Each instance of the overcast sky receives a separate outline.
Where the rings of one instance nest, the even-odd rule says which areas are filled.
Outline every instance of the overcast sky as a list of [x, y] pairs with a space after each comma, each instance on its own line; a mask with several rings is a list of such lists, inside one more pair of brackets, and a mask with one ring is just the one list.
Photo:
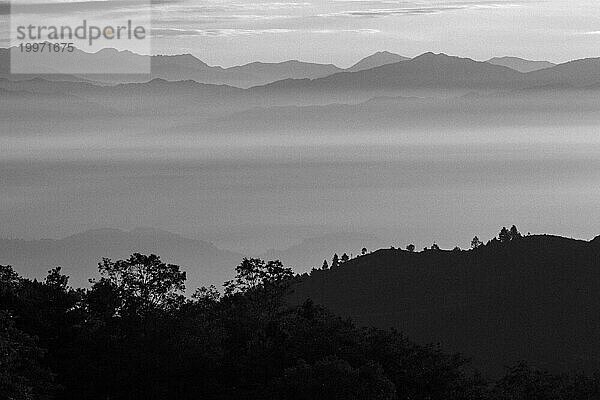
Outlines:
[[[387, 50], [407, 56], [414, 56], [428, 51], [441, 52], [483, 60], [495, 56], [512, 55], [534, 59], [543, 59], [558, 62], [579, 58], [600, 56], [600, 0], [430, 0], [412, 1], [390, 0], [153, 0], [153, 53], [191, 53], [210, 64], [227, 66], [254, 61], [280, 61], [290, 59], [330, 63], [345, 67], [376, 51]], [[132, 13], [138, 6], [134, 0], [114, 1], [117, 12]], [[69, 10], [89, 9], [94, 6], [94, 2], [70, 1]], [[50, 12], [47, 7], [33, 4], [30, 12], [39, 14]], [[3, 16], [3, 33], [7, 30], [6, 16]]]

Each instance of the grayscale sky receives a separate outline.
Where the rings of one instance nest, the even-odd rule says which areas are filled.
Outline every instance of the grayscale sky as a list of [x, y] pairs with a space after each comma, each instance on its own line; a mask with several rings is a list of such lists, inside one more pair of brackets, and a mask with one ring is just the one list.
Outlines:
[[[387, 50], [408, 56], [413, 56], [427, 51], [442, 52], [484, 60], [494, 56], [510, 55], [560, 62], [578, 58], [599, 56], [600, 26], [600, 0], [424, 0], [418, 1], [382, 0], [153, 0], [154, 30], [154, 53], [192, 53], [210, 64], [227, 66], [254, 61], [278, 61], [293, 59], [336, 64], [344, 67], [375, 51]], [[136, 0], [105, 0], [114, 2], [117, 11], [124, 13], [135, 12]], [[47, 0], [16, 0], [31, 3], [31, 13], [49, 12]], [[94, 7], [94, 1], [69, 1], [68, 9], [75, 11]], [[4, 34], [7, 30], [6, 15], [3, 15], [2, 28]], [[6, 7], [2, 7], [0, 14], [6, 14]]]

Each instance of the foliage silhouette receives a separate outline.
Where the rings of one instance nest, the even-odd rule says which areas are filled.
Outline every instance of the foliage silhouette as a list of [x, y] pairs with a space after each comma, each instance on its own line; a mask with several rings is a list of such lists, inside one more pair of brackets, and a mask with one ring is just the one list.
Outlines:
[[441, 342], [446, 350], [464, 352], [487, 377], [499, 377], [505, 365], [512, 365], [520, 360], [526, 360], [537, 366], [557, 371], [582, 371], [591, 374], [600, 368], [600, 352], [594, 338], [600, 334], [598, 324], [590, 324], [600, 310], [600, 300], [594, 294], [600, 286], [598, 263], [600, 259], [600, 237], [588, 242], [546, 235], [517, 236], [503, 244], [497, 239], [468, 251], [427, 250], [413, 253], [397, 249], [382, 249], [351, 261], [338, 270], [323, 271], [298, 279], [290, 296], [295, 304], [308, 298], [315, 299], [336, 314], [353, 318], [358, 324], [383, 328], [396, 327], [420, 344]]
[[[99, 275], [88, 289], [73, 289], [59, 268], [51, 270], [42, 282], [21, 277], [9, 266], [0, 266], [0, 397], [10, 399], [120, 400], [131, 399], [323, 399], [480, 400], [599, 399], [599, 378], [580, 375], [555, 375], [519, 364], [511, 368], [497, 382], [485, 381], [464, 356], [444, 352], [439, 345], [417, 344], [396, 330], [359, 327], [352, 320], [338, 317], [306, 297], [297, 303], [290, 301], [301, 294], [303, 279], [332, 274], [353, 274], [357, 265], [381, 255], [380, 251], [350, 261], [342, 268], [334, 270], [314, 270], [311, 277], [296, 276], [280, 262], [245, 258], [236, 269], [236, 277], [225, 284], [225, 291], [221, 294], [215, 286], [199, 288], [189, 299], [183, 296], [185, 274], [175, 265], [163, 263], [158, 256], [135, 254], [126, 260], [112, 261], [105, 259], [99, 265]], [[509, 247], [482, 246], [477, 252], [479, 261], [489, 252], [517, 251], [530, 248], [531, 236], [515, 242], [513, 234]], [[465, 260], [472, 251], [448, 252], [441, 250], [410, 254], [410, 260], [428, 257], [429, 262], [447, 257]], [[388, 252], [409, 254], [400, 250], [384, 250]], [[340, 286], [332, 276], [330, 284]]]
[[[178, 307], [184, 300], [183, 294], [186, 276], [185, 272], [181, 272], [179, 266], [163, 263], [158, 256], [135, 253], [128, 259], [114, 262], [106, 258], [99, 264], [100, 280], [92, 280], [92, 289], [90, 294], [95, 300], [109, 299], [111, 304], [105, 303], [101, 311], [117, 314], [125, 314], [141, 316], [156, 310], [166, 310]], [[96, 296], [95, 290], [101, 291], [102, 296]]]
[[338, 253], [335, 253], [332, 259], [332, 262], [331, 267], [334, 268], [339, 266], [339, 258], [337, 254]]
[[482, 246], [483, 244], [477, 236], [476, 236], [472, 239], [471, 243], [471, 247], [472, 249], [476, 249]]

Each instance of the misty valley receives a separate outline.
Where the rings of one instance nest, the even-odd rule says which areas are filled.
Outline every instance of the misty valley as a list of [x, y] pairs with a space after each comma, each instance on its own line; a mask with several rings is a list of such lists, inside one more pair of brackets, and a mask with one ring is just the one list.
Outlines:
[[190, 54], [148, 56], [109, 48], [92, 54], [78, 50], [53, 62], [92, 67], [108, 63], [152, 65], [151, 74], [10, 74], [9, 49], [0, 49], [0, 397], [12, 400], [93, 399], [258, 399], [599, 400], [600, 222], [600, 58], [578, 59], [564, 63], [497, 57], [483, 61], [431, 52], [412, 57], [379, 51], [348, 67], [299, 61], [257, 62], [229, 67], [212, 66]]

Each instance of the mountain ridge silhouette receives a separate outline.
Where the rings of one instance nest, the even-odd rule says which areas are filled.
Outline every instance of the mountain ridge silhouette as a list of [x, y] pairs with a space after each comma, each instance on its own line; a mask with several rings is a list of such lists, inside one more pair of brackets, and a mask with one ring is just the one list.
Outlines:
[[590, 241], [572, 239], [551, 235], [533, 235], [503, 244], [494, 242], [474, 250], [462, 251], [428, 250], [414, 253], [397, 249], [384, 249], [349, 261], [331, 270], [314, 272], [299, 278], [290, 299], [300, 302], [310, 298], [339, 314], [350, 317], [361, 324], [395, 328], [425, 343], [439, 341], [444, 347], [473, 358], [474, 364], [488, 374], [495, 375], [501, 373], [504, 366], [526, 359], [534, 365], [552, 370], [580, 370], [590, 372], [600, 368], [600, 325], [598, 321], [600, 302], [597, 292], [600, 287], [600, 236]]

